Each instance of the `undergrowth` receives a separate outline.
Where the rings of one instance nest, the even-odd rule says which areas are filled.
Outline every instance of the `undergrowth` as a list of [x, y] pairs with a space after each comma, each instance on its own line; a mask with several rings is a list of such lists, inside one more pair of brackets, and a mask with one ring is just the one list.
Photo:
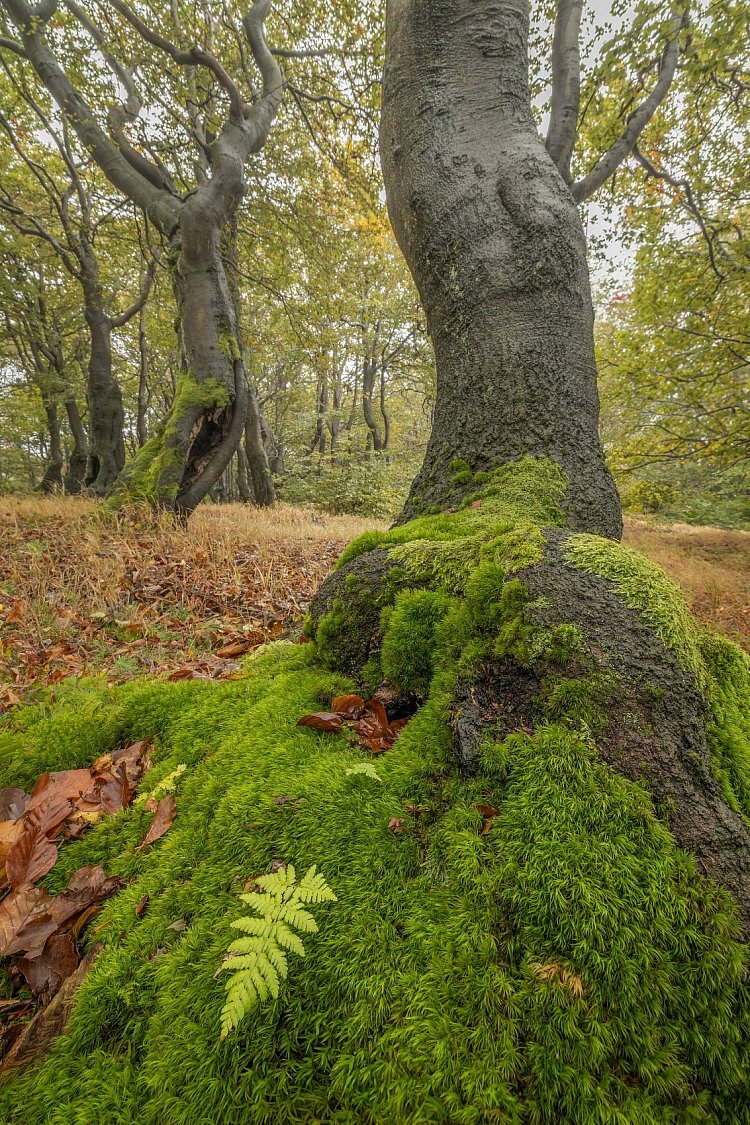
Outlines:
[[[1, 782], [29, 785], [42, 769], [84, 764], [123, 741], [158, 735], [153, 769], [142, 785], [150, 791], [182, 765], [174, 826], [148, 853], [135, 853], [143, 832], [141, 805], [109, 818], [64, 850], [45, 883], [54, 892], [83, 863], [100, 863], [129, 886], [105, 906], [94, 937], [105, 946], [79, 993], [68, 1029], [44, 1064], [0, 1086], [1, 1120], [34, 1125], [143, 1122], [147, 1125], [341, 1122], [392, 1125], [564, 1122], [579, 1125], [750, 1121], [748, 963], [735, 905], [727, 892], [703, 878], [655, 814], [648, 791], [604, 766], [594, 742], [599, 716], [618, 685], [600, 670], [585, 671], [586, 638], [570, 625], [543, 631], [533, 623], [522, 567], [541, 564], [540, 536], [523, 539], [535, 466], [527, 458], [518, 479], [503, 469], [509, 502], [491, 490], [456, 513], [428, 515], [361, 548], [481, 538], [470, 575], [458, 554], [416, 551], [382, 616], [382, 663], [406, 690], [421, 691], [424, 703], [374, 769], [347, 737], [296, 726], [299, 717], [356, 688], [355, 681], [322, 664], [315, 645], [274, 644], [258, 652], [236, 682], [80, 686], [56, 706], [20, 711], [0, 747]], [[279, 997], [252, 1008], [227, 1040], [219, 1041], [224, 988], [216, 973], [249, 886], [280, 864], [322, 868], [334, 894], [319, 933], [310, 933]], [[457, 679], [493, 659], [558, 673], [542, 683], [533, 727], [484, 740], [472, 777], [456, 770], [449, 706]], [[711, 700], [713, 756], [744, 808], [750, 732], [731, 685], [750, 695], [750, 681], [738, 650], [701, 643], [700, 655]], [[541, 464], [535, 525], [559, 523], [560, 476]], [[149, 908], [138, 918], [134, 907], [147, 895]]]

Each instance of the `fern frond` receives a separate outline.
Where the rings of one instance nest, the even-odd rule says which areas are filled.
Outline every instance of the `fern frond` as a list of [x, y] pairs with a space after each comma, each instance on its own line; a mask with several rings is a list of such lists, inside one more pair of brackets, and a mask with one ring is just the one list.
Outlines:
[[227, 995], [221, 1016], [221, 1039], [225, 1038], [253, 1007], [279, 995], [281, 983], [288, 976], [288, 959], [285, 949], [304, 957], [305, 948], [295, 929], [304, 933], [318, 932], [318, 925], [313, 915], [302, 907], [302, 903], [336, 901], [335, 895], [315, 866], [311, 867], [298, 885], [292, 864], [256, 879], [262, 893], [248, 893], [240, 896], [256, 914], [232, 920], [231, 925], [245, 934], [230, 944], [228, 957], [220, 969], [234, 974], [225, 983]]

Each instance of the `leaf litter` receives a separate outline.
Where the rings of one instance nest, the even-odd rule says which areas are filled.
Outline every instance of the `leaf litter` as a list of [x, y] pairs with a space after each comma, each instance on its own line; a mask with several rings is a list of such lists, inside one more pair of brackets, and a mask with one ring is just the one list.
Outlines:
[[[99, 913], [105, 900], [125, 885], [119, 877], [108, 877], [100, 866], [85, 866], [72, 873], [66, 888], [54, 896], [36, 884], [54, 867], [62, 843], [79, 837], [88, 826], [131, 805], [137, 788], [151, 761], [152, 740], [140, 740], [101, 757], [88, 769], [75, 769], [41, 774], [30, 794], [11, 786], [0, 791], [0, 871], [0, 957], [10, 960], [7, 977], [18, 994], [0, 1001], [0, 1037], [7, 1053], [22, 1033], [25, 1019], [50, 1003], [61, 987], [76, 972], [83, 959], [78, 944], [84, 929]], [[137, 851], [143, 851], [166, 834], [175, 818], [177, 808], [174, 794], [169, 792], [159, 800], [148, 798], [145, 806], [154, 814], [147, 832]], [[136, 913], [139, 918], [148, 906], [147, 898], [139, 903]]]
[[336, 732], [341, 730], [344, 726], [356, 735], [361, 746], [370, 750], [371, 754], [375, 756], [383, 753], [391, 748], [409, 719], [402, 718], [390, 721], [381, 696], [377, 691], [372, 698], [366, 701], [358, 695], [343, 695], [333, 699], [331, 712], [319, 712], [302, 716], [298, 721], [297, 725], [325, 732]]

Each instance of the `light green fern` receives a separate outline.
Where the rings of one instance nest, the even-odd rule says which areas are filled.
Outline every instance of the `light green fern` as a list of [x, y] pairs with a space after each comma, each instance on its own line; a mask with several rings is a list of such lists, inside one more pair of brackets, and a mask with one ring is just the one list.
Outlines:
[[187, 769], [187, 764], [179, 764], [176, 769], [162, 779], [151, 791], [140, 794], [133, 803], [136, 805], [146, 803], [152, 800], [157, 800], [163, 796], [170, 792], [174, 792], [178, 784], [180, 779]]
[[372, 762], [359, 763], [352, 767], [346, 769], [346, 775], [362, 775], [370, 778], [380, 783], [382, 780], [378, 774], [374, 765]]
[[231, 955], [220, 968], [234, 974], [226, 983], [227, 996], [221, 1015], [221, 1040], [235, 1028], [251, 1008], [279, 994], [281, 980], [286, 979], [288, 972], [287, 950], [305, 956], [303, 943], [295, 930], [305, 933], [318, 932], [317, 922], [302, 905], [327, 901], [337, 901], [335, 895], [314, 865], [297, 884], [295, 868], [291, 864], [271, 874], [258, 877], [257, 882], [264, 893], [250, 893], [241, 895], [242, 900], [250, 905], [258, 917], [246, 916], [231, 922], [233, 927], [244, 931], [245, 935], [232, 943], [228, 951]]

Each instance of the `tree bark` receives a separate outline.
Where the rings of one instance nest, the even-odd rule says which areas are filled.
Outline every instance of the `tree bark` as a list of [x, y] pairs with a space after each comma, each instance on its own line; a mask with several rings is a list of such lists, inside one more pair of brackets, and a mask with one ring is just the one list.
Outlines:
[[121, 390], [112, 372], [111, 321], [104, 309], [100, 286], [96, 273], [84, 282], [85, 304], [85, 316], [90, 336], [90, 351], [87, 375], [87, 393], [89, 408], [89, 455], [86, 483], [96, 495], [105, 496], [112, 489], [125, 463], [124, 416]]
[[528, 78], [528, 14], [525, 0], [496, 0], [478, 5], [470, 0], [393, 0], [388, 4], [381, 137], [381, 152], [390, 214], [395, 233], [420, 292], [436, 356], [437, 394], [434, 424], [424, 464], [413, 485], [402, 518], [459, 500], [472, 486], [452, 482], [451, 462], [460, 457], [475, 472], [528, 454], [543, 454], [559, 462], [571, 481], [566, 503], [572, 527], [620, 538], [621, 506], [598, 437], [599, 405], [594, 354], [592, 304], [583, 230], [572, 194], [539, 139], [531, 111]]
[[78, 494], [84, 486], [88, 461], [88, 443], [85, 431], [75, 399], [71, 397], [65, 403], [68, 422], [74, 445], [68, 461], [68, 468], [65, 479], [65, 489], [68, 494]]
[[48, 461], [40, 485], [40, 490], [45, 493], [55, 493], [61, 488], [63, 479], [63, 466], [64, 460], [59, 419], [56, 403], [47, 398], [43, 402], [50, 440]]

